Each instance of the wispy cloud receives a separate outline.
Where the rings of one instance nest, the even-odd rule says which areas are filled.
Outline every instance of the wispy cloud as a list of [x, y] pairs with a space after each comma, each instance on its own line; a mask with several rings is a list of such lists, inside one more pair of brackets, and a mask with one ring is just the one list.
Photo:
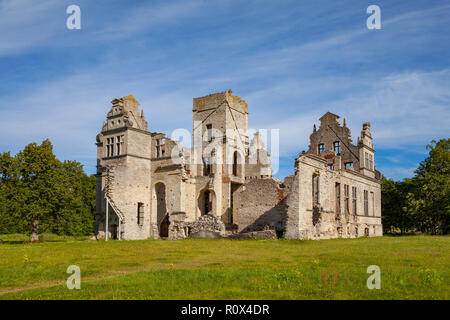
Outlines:
[[[168, 132], [181, 127], [190, 129], [192, 97], [230, 89], [249, 102], [249, 125], [253, 128], [280, 128], [282, 164], [293, 168], [291, 159], [308, 146], [312, 126], [324, 112], [331, 111], [345, 117], [355, 139], [364, 121], [371, 121], [376, 150], [397, 150], [386, 159], [383, 152], [377, 153], [377, 165], [388, 173], [395, 157], [402, 163], [411, 154], [415, 160], [424, 155], [424, 145], [434, 138], [449, 136], [447, 120], [450, 116], [450, 35], [444, 32], [450, 12], [450, 6], [441, 1], [428, 8], [416, 1], [406, 5], [390, 2], [382, 5], [382, 30], [370, 31], [365, 28], [366, 9], [359, 2], [299, 4], [295, 1], [203, 1], [101, 2], [80, 1], [83, 19], [81, 32], [69, 32], [65, 27], [67, 1], [44, 1], [7, 0], [0, 3], [0, 30], [8, 30], [0, 34], [0, 66], [6, 71], [0, 75], [2, 101], [10, 102], [0, 106], [0, 151], [21, 149], [26, 143], [49, 137], [55, 143], [55, 149], [62, 158], [80, 159], [92, 166], [95, 162], [95, 139], [112, 99], [132, 93], [141, 103], [152, 131]], [[407, 163], [404, 170], [395, 170], [397, 176], [410, 174], [414, 163]]]
[[[4, 0], [0, 5], [0, 55], [8, 55], [20, 52], [36, 45], [41, 44], [52, 38], [55, 34], [65, 26], [65, 19], [56, 19], [55, 10], [63, 8], [61, 1], [55, 0], [40, 1], [18, 0]], [[64, 18], [65, 11], [62, 11], [60, 16]]]
[[128, 9], [125, 15], [120, 15], [119, 20], [112, 23], [107, 23], [97, 32], [93, 32], [96, 37], [100, 36], [117, 41], [121, 39], [135, 35], [140, 32], [149, 31], [149, 28], [159, 25], [182, 23], [186, 22], [185, 20], [194, 16], [200, 14], [199, 9], [205, 1], [198, 0], [178, 1], [180, 0], [171, 2], [145, 3]]

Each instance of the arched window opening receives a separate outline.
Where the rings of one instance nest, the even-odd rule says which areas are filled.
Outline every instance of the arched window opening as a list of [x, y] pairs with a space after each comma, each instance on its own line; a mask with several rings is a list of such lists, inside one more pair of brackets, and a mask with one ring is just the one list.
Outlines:
[[211, 172], [211, 167], [210, 158], [208, 157], [204, 157], [203, 160], [203, 175], [205, 176], [209, 176]]

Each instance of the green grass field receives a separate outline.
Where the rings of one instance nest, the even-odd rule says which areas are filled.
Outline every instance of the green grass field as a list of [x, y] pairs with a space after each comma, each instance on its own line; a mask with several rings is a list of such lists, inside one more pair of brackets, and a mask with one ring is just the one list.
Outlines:
[[[42, 243], [24, 243], [24, 236], [10, 235], [0, 237], [4, 242], [0, 247], [0, 299], [450, 299], [450, 236], [414, 236], [324, 240], [319, 241], [194, 239], [174, 241], [88, 241], [82, 238], [61, 238], [44, 234]], [[70, 264], [81, 267], [81, 290], [70, 290], [66, 288], [67, 268]], [[369, 276], [366, 272], [368, 265], [378, 265], [381, 270], [381, 290], [369, 290], [365, 283]]]

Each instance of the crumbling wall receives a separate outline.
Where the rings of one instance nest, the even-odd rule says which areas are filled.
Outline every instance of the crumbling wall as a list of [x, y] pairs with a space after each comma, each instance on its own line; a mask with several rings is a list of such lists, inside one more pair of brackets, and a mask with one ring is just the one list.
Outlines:
[[267, 178], [272, 176], [271, 162], [270, 155], [266, 149], [260, 133], [256, 132], [251, 142], [248, 150], [249, 154], [246, 158], [246, 162], [245, 173], [246, 179], [263, 178]]
[[[382, 235], [380, 200], [381, 194], [379, 181], [352, 171], [343, 170], [335, 171], [328, 168], [326, 160], [314, 155], [305, 154], [300, 156], [296, 162], [296, 171], [290, 193], [286, 200], [287, 214], [286, 239], [318, 239], [341, 238], [351, 238], [365, 236], [378, 236]], [[318, 204], [313, 200], [313, 176], [318, 176], [319, 181]], [[368, 210], [364, 211], [364, 191], [368, 191], [369, 196], [373, 194], [373, 199], [369, 199]], [[346, 184], [349, 188], [349, 195], [348, 210], [346, 207], [344, 187]], [[356, 206], [353, 205], [352, 187], [355, 187], [357, 191]]]
[[287, 188], [281, 181], [275, 178], [268, 178], [264, 179], [254, 179], [250, 180], [233, 193], [233, 222], [238, 225], [238, 232], [247, 232], [263, 230], [267, 228], [281, 232], [285, 229], [286, 209], [284, 201], [287, 194]]
[[[333, 165], [338, 168], [345, 167], [345, 162], [353, 162], [353, 166], [354, 170], [359, 171], [359, 159], [355, 156], [359, 154], [358, 146], [353, 145], [351, 137], [351, 130], [347, 127], [345, 119], [342, 127], [337, 119], [341, 118], [337, 115], [328, 112], [320, 118], [320, 126], [318, 130], [316, 130], [316, 126], [313, 127], [313, 132], [310, 136], [310, 143], [308, 153], [318, 155], [318, 148], [319, 142], [325, 146], [321, 156], [327, 159], [327, 165]], [[338, 156], [334, 151], [334, 142], [336, 141], [340, 142], [340, 152]]]
[[182, 212], [178, 212], [170, 215], [169, 218], [170, 223], [169, 228], [169, 239], [173, 240], [178, 239], [182, 239], [190, 236], [194, 236], [200, 234], [201, 232], [208, 233], [212, 233], [218, 236], [225, 236], [225, 225], [218, 216], [208, 214], [200, 216], [197, 220], [193, 221], [188, 221], [186, 213]]
[[[125, 215], [125, 219], [121, 227], [123, 228], [123, 239], [130, 240], [145, 239], [150, 237], [150, 224], [151, 226], [150, 212], [151, 208], [150, 203], [150, 179], [149, 179], [151, 168], [150, 160], [134, 157], [129, 157], [123, 165], [117, 166], [114, 171], [115, 174], [113, 186], [114, 190], [112, 199], [114, 203], [121, 211]], [[138, 222], [138, 204], [142, 202], [144, 209], [143, 222]]]

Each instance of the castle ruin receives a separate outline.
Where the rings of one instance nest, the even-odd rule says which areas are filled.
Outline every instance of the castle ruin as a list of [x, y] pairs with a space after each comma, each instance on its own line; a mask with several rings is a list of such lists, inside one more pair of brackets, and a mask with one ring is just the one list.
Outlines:
[[381, 212], [381, 174], [376, 170], [370, 124], [364, 122], [360, 137], [354, 146], [345, 118], [341, 126], [338, 116], [329, 112], [321, 117], [319, 129], [314, 125], [308, 151], [302, 152], [295, 161], [294, 173], [281, 181], [272, 176], [270, 158], [260, 134], [256, 133], [250, 142], [248, 135], [248, 104], [229, 91], [193, 99], [193, 116], [192, 147], [185, 148], [162, 133], [151, 132], [139, 104], [133, 96], [115, 99], [100, 132], [97, 136], [97, 193], [96, 232], [97, 238], [129, 239], [180, 239], [204, 233], [222, 236], [269, 230], [288, 239], [307, 239], [348, 238], [382, 235]]

